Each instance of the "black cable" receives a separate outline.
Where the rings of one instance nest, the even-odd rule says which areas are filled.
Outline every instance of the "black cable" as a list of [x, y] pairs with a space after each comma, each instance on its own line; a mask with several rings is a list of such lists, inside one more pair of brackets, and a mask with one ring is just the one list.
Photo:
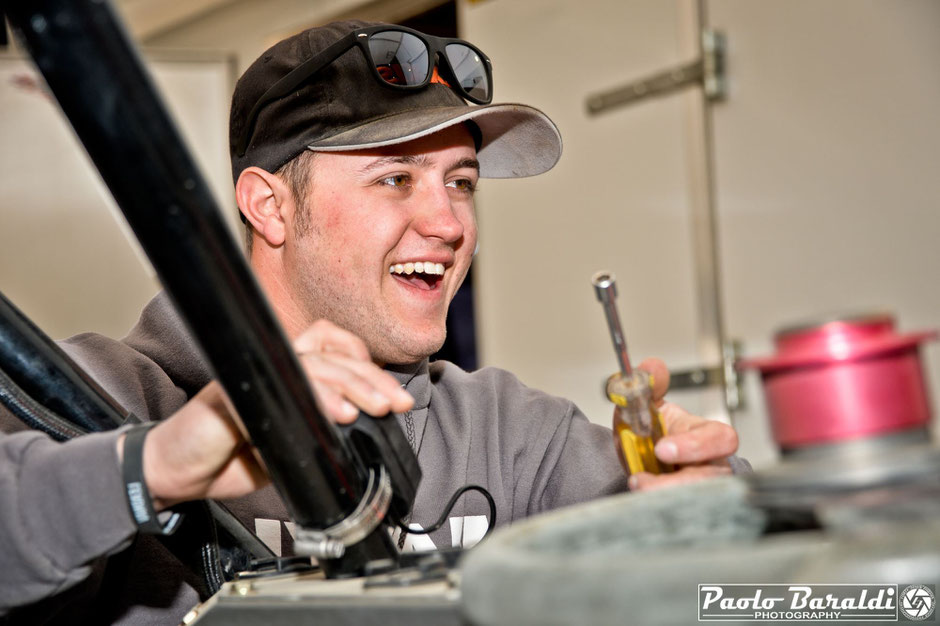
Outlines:
[[476, 491], [482, 494], [486, 499], [488, 503], [490, 511], [487, 530], [484, 534], [484, 538], [491, 533], [496, 524], [496, 507], [494, 499], [490, 493], [483, 487], [478, 485], [466, 485], [456, 491], [444, 508], [444, 512], [436, 522], [426, 529], [413, 529], [409, 527], [400, 520], [395, 520], [396, 525], [404, 532], [412, 534], [429, 534], [441, 528], [446, 521], [450, 513], [459, 497], [468, 491]]
[[0, 292], [0, 367], [21, 391], [62, 418], [85, 431], [96, 432], [117, 428], [127, 422], [128, 413], [122, 408], [47, 335]]
[[16, 384], [4, 371], [0, 368], [0, 404], [4, 405], [10, 412], [28, 426], [46, 433], [57, 441], [64, 441], [86, 433], [84, 429], [72, 423], [36, 401]]

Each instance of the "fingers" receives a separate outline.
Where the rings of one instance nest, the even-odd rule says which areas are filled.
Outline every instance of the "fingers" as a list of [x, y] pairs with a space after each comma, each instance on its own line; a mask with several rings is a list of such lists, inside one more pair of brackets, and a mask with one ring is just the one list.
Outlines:
[[312, 379], [311, 383], [320, 409], [327, 418], [337, 423], [351, 423], [356, 419], [359, 413], [357, 406], [345, 399], [341, 393], [335, 391], [328, 385]]
[[655, 455], [663, 462], [680, 466], [675, 472], [659, 475], [642, 472], [630, 477], [629, 482], [631, 490], [648, 490], [688, 483], [719, 475], [730, 474], [731, 470], [727, 458], [738, 449], [738, 437], [734, 429], [729, 425], [690, 414], [679, 406], [663, 401], [671, 379], [668, 369], [660, 359], [650, 358], [640, 362], [639, 368], [650, 374], [653, 380], [652, 399], [661, 412], [667, 435], [658, 441], [655, 447]]
[[710, 465], [697, 465], [684, 467], [675, 472], [657, 475], [646, 472], [639, 473], [631, 476], [629, 480], [629, 486], [632, 491], [649, 491], [657, 489], [695, 482], [713, 477], [732, 474], [731, 468], [726, 466]]
[[653, 380], [652, 398], [654, 402], [658, 402], [662, 400], [669, 387], [670, 377], [670, 373], [664, 362], [656, 358], [647, 358], [641, 362], [638, 368], [645, 371], [650, 374]]
[[266, 485], [270, 480], [250, 444], [244, 444], [206, 488], [205, 498], [223, 499], [238, 497], [256, 490]]
[[362, 361], [370, 361], [371, 357], [365, 344], [359, 337], [324, 319], [320, 319], [315, 322], [305, 331], [294, 340], [293, 344], [295, 351], [301, 354], [306, 353], [338, 353]]
[[[212, 382], [171, 417], [153, 428], [146, 439], [143, 457], [144, 471], [156, 507], [162, 507], [180, 501], [196, 498], [244, 495], [261, 486], [267, 481], [267, 476], [242, 432], [225, 393], [217, 382]], [[313, 386], [325, 414], [336, 421], [351, 422], [358, 416], [360, 408], [370, 414], [377, 416], [410, 410], [414, 400], [398, 383], [395, 378], [372, 363], [366, 346], [358, 337], [326, 321], [321, 321], [314, 324], [294, 341], [294, 348], [301, 352], [300, 360]]]
[[391, 412], [404, 412], [413, 407], [413, 398], [399, 384], [395, 378], [372, 363], [339, 353], [302, 353], [301, 361], [320, 401], [322, 410], [329, 418], [341, 423], [348, 423], [355, 420], [360, 409], [371, 415], [379, 417]]
[[211, 474], [229, 458], [233, 451], [241, 445], [243, 439], [224, 391], [218, 381], [211, 381], [173, 415], [155, 426], [147, 438], [147, 447], [156, 450], [154, 461], [162, 461], [168, 466], [160, 469], [160, 474], [180, 468], [202, 467], [207, 474]]
[[721, 422], [705, 419], [691, 414], [675, 404], [665, 402], [660, 409], [666, 429], [667, 435], [656, 444], [655, 451], [657, 457], [664, 462], [684, 465], [725, 459], [736, 451], [738, 446], [738, 436], [733, 428]]
[[[234, 420], [225, 395], [218, 382], [213, 381], [170, 417], [152, 428], [145, 441], [143, 456], [144, 473], [155, 507], [160, 508], [179, 501], [205, 497], [216, 481], [233, 463], [245, 442]], [[246, 465], [233, 471], [230, 489], [244, 496], [264, 480], [264, 473], [246, 458]]]
[[353, 422], [359, 414], [360, 409], [373, 416], [383, 416], [390, 412], [401, 412], [409, 410], [413, 405], [413, 399], [390, 374], [373, 364], [365, 343], [357, 336], [322, 318], [315, 322], [303, 333], [294, 340], [294, 347], [298, 354], [313, 387], [321, 408], [328, 418], [341, 423]]

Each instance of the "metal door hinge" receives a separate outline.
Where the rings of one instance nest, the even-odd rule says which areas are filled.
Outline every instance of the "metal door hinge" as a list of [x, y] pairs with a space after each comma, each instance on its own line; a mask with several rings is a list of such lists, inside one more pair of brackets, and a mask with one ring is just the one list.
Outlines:
[[668, 94], [690, 85], [700, 85], [709, 101], [719, 101], [724, 99], [726, 95], [725, 62], [726, 40], [725, 35], [717, 31], [707, 29], [702, 32], [702, 56], [696, 60], [614, 89], [589, 96], [587, 100], [588, 113], [594, 115], [650, 97]]
[[741, 342], [733, 340], [723, 344], [722, 364], [711, 367], [703, 367], [680, 370], [670, 372], [670, 390], [690, 390], [716, 386], [723, 388], [724, 401], [729, 412], [734, 412], [745, 408], [744, 379], [735, 366], [743, 351]]

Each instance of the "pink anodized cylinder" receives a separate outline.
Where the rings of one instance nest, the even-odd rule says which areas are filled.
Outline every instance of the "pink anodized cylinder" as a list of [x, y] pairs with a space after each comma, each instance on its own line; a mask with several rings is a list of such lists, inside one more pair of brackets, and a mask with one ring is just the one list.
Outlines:
[[911, 428], [925, 427], [930, 420], [931, 412], [918, 350], [920, 343], [936, 338], [936, 331], [900, 335], [894, 332], [894, 319], [886, 314], [856, 318], [839, 319], [815, 325], [781, 331], [775, 338], [777, 354], [772, 357], [742, 361], [740, 367], [760, 369], [775, 441], [785, 450], [813, 444], [831, 443]]

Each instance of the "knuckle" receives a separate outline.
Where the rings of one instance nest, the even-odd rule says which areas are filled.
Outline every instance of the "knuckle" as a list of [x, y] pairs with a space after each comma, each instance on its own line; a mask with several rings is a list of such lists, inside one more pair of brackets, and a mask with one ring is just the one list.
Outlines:
[[663, 418], [671, 428], [675, 428], [677, 420], [681, 419], [682, 413], [678, 406], [666, 400], [659, 409]]
[[322, 332], [323, 331], [333, 328], [333, 324], [325, 319], [321, 318], [316, 320], [311, 324], [310, 329]]

